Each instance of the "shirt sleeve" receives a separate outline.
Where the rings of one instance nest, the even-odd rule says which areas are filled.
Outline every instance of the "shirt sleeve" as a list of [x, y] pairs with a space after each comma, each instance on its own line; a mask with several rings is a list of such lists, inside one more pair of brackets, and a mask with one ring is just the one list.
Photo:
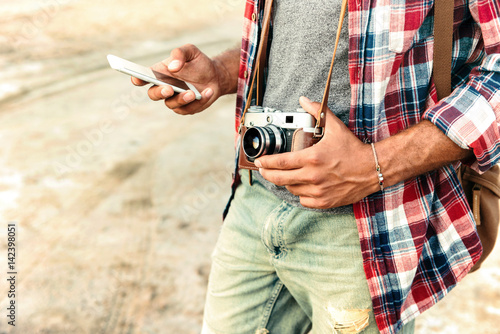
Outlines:
[[432, 122], [460, 147], [473, 150], [476, 160], [471, 166], [479, 172], [484, 172], [497, 163], [500, 157], [500, 131], [499, 127], [500, 113], [500, 2], [496, 0], [471, 0], [470, 9], [475, 21], [480, 25], [484, 47], [485, 56], [481, 64], [473, 69], [466, 80], [453, 90], [452, 94], [424, 112], [423, 118]]

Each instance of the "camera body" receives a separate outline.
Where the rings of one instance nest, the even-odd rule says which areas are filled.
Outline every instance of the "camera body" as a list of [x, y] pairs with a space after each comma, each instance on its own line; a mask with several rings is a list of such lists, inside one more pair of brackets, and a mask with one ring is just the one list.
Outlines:
[[267, 107], [251, 106], [247, 111], [242, 125], [240, 151], [239, 154], [239, 168], [258, 170], [253, 162], [260, 156], [295, 151], [314, 145], [320, 138], [314, 137], [316, 121], [314, 117], [301, 108], [294, 112], [283, 112], [279, 110]]

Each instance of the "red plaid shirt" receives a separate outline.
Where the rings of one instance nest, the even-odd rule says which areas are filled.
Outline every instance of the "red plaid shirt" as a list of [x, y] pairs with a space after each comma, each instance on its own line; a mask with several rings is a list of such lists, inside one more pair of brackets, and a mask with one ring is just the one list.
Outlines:
[[[432, 78], [433, 54], [433, 0], [349, 0], [349, 66], [352, 98], [349, 129], [360, 139], [377, 142], [426, 119], [432, 122], [459, 146], [473, 150], [476, 160], [470, 164], [473, 168], [484, 171], [497, 162], [500, 154], [498, 119], [500, 115], [500, 2], [496, 0], [455, 0], [453, 66], [453, 94], [438, 102]], [[454, 171], [454, 165], [443, 168], [389, 187], [354, 204], [366, 275], [373, 303], [373, 310], [381, 333], [395, 333], [406, 323], [433, 305], [450, 291], [467, 273], [479, 258], [482, 250], [471, 213]], [[259, 34], [264, 1], [246, 0], [246, 4], [236, 114], [236, 130], [248, 91]], [[339, 18], [332, 18], [332, 24], [337, 24]]]

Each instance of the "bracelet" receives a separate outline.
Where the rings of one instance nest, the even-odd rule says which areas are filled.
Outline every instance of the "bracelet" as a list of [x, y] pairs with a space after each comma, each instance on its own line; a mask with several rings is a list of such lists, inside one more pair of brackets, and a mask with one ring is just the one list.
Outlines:
[[382, 174], [380, 165], [379, 165], [377, 156], [375, 148], [374, 143], [371, 143], [371, 145], [373, 152], [376, 165], [376, 170], [379, 182], [380, 190], [383, 191], [384, 189], [383, 182], [384, 184], [384, 179]]

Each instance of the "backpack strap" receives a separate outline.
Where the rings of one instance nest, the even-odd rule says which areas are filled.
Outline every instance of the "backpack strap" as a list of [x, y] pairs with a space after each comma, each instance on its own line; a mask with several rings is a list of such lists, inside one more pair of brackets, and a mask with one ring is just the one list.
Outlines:
[[435, 0], [434, 11], [434, 38], [433, 73], [434, 83], [437, 91], [438, 101], [451, 94], [451, 80], [452, 58], [453, 36], [454, 0]]

